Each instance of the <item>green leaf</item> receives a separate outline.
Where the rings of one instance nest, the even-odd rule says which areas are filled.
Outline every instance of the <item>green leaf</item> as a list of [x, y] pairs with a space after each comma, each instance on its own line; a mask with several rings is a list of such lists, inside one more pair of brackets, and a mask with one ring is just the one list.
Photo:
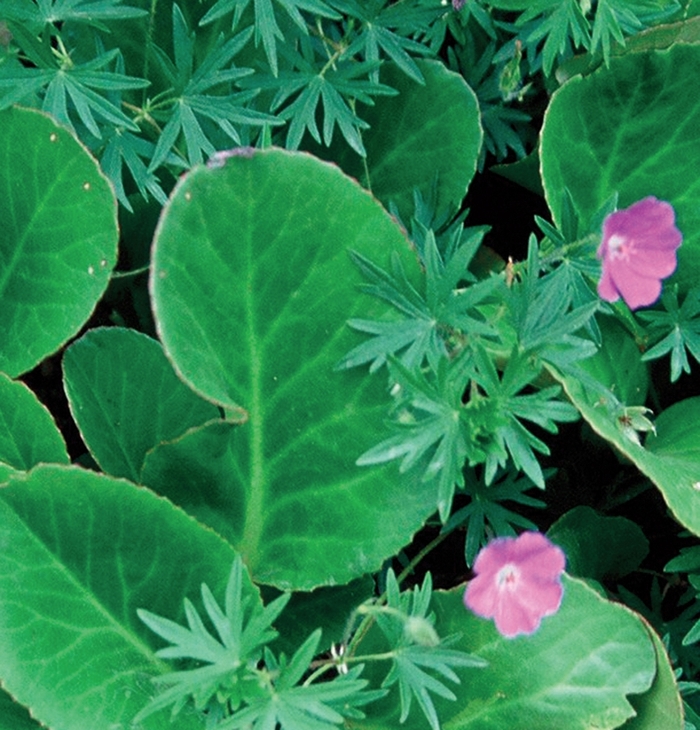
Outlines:
[[27, 709], [21, 705], [15, 702], [7, 692], [0, 690], [0, 730], [39, 730], [41, 727], [38, 722], [32, 719]]
[[252, 73], [252, 69], [231, 67], [232, 58], [246, 45], [251, 33], [245, 31], [225, 41], [222, 35], [218, 36], [205, 59], [195, 67], [194, 59], [196, 36], [189, 28], [182, 12], [177, 4], [173, 2], [172, 13], [174, 64], [160, 48], [156, 48], [156, 59], [175, 92], [175, 97], [162, 104], [166, 109], [153, 112], [155, 117], [164, 122], [147, 172], [152, 172], [166, 160], [181, 136], [187, 151], [187, 161], [190, 166], [203, 162], [204, 156], [212, 156], [216, 149], [213, 140], [215, 130], [234, 143], [240, 144], [240, 137], [232, 123], [251, 125], [274, 124], [280, 123], [274, 117], [240, 105], [252, 97], [254, 93], [235, 93], [230, 82]]
[[612, 317], [601, 317], [597, 322], [602, 335], [601, 346], [595, 354], [577, 364], [582, 370], [612, 392], [622, 405], [629, 406], [639, 406], [645, 403], [649, 386], [649, 372], [639, 347], [630, 334]]
[[371, 126], [362, 136], [366, 152], [366, 163], [348, 147], [333, 148], [331, 156], [347, 173], [356, 178], [387, 206], [393, 201], [404, 220], [408, 220], [413, 210], [413, 192], [417, 186], [427, 200], [437, 179], [437, 207], [440, 212], [453, 211], [459, 206], [474, 175], [482, 140], [482, 133], [476, 96], [461, 76], [450, 71], [441, 62], [420, 60], [416, 64], [424, 76], [425, 84], [418, 84], [392, 63], [387, 63], [382, 69], [381, 81], [400, 92], [397, 96], [379, 98], [370, 108], [358, 103], [357, 114]]
[[[656, 658], [651, 639], [642, 621], [629, 609], [605, 600], [581, 581], [564, 575], [564, 602], [556, 615], [544, 619], [540, 629], [533, 635], [508, 640], [498, 634], [492, 622], [475, 617], [462, 604], [462, 588], [448, 593], [435, 592], [433, 602], [436, 612], [436, 629], [442, 635], [461, 634], [453, 648], [476, 654], [489, 662], [486, 668], [457, 670], [461, 683], [455, 690], [456, 701], [435, 697], [435, 707], [443, 728], [454, 730], [587, 730], [594, 728], [609, 730], [618, 727], [635, 712], [627, 696], [649, 690], [656, 672]], [[411, 730], [421, 730], [426, 727], [424, 719], [413, 713], [403, 725], [399, 725], [399, 699], [392, 695], [374, 705], [371, 719], [348, 723], [353, 730], [394, 730], [399, 726]], [[370, 653], [383, 645], [377, 641], [378, 630], [372, 630], [357, 648], [358, 654]]]
[[[273, 74], [277, 75], [278, 69], [276, 39], [284, 40], [284, 36], [278, 25], [275, 13], [275, 6], [271, 0], [254, 0], [255, 19], [254, 23], [256, 47], [261, 39]], [[332, 18], [339, 19], [338, 14], [322, 0], [277, 0], [294, 22], [299, 29], [306, 33], [308, 28], [299, 10], [309, 11], [316, 15]], [[202, 25], [209, 23], [233, 11], [232, 29], [233, 29], [251, 0], [217, 0], [200, 21]]]
[[10, 18], [20, 21], [39, 22], [43, 24], [71, 21], [88, 23], [97, 27], [104, 28], [98, 21], [105, 20], [141, 17], [147, 14], [147, 11], [128, 5], [121, 5], [122, 0], [40, 0], [36, 5], [23, 3], [16, 0], [7, 0], [4, 4], [3, 11]]
[[679, 401], [661, 413], [656, 419], [654, 425], [656, 435], [649, 433], [644, 447], [640, 445], [638, 436], [630, 433], [625, 422], [625, 413], [612, 393], [587, 390], [581, 381], [571, 376], [563, 376], [552, 369], [551, 374], [561, 382], [569, 398], [593, 429], [633, 462], [659, 489], [676, 519], [695, 534], [700, 536], [700, 398], [696, 397]]
[[615, 580], [637, 569], [649, 552], [649, 543], [641, 529], [636, 523], [626, 518], [600, 515], [588, 506], [579, 506], [568, 511], [551, 526], [547, 533], [548, 537], [563, 549], [567, 557], [567, 571], [573, 575], [598, 581]]
[[179, 380], [156, 341], [135, 331], [119, 328], [97, 328], [90, 331], [66, 350], [63, 360], [64, 382], [72, 414], [94, 459], [104, 471], [114, 476], [127, 478], [136, 483], [140, 482], [141, 468], [148, 451], [162, 442], [176, 438], [190, 428], [219, 417], [218, 408], [198, 397]]
[[[156, 656], [150, 633], [137, 619], [136, 608], [143, 606], [178, 621], [181, 617], [182, 595], [193, 594], [203, 580], [217, 592], [222, 591], [235, 554], [228, 544], [164, 500], [135, 485], [73, 467], [39, 466], [27, 474], [17, 475], [0, 492], [0, 663], [3, 685], [41, 723], [57, 730], [86, 730], [127, 726], [155, 692], [150, 680], [169, 669]], [[151, 730], [171, 728], [167, 716], [152, 716], [142, 727]], [[202, 727], [195, 715], [182, 716], [177, 727], [186, 730]], [[244, 588], [254, 602], [260, 598], [248, 581]]]
[[111, 187], [94, 160], [70, 133], [40, 112], [22, 109], [0, 111], [0, 219], [4, 221], [4, 231], [0, 241], [0, 254], [5, 262], [0, 279], [0, 324], [5, 335], [0, 356], [0, 369], [13, 376], [26, 372], [62, 345], [81, 328], [105, 290], [115, 261], [118, 235], [115, 199]]
[[696, 129], [700, 123], [700, 101], [697, 95], [687, 93], [687, 81], [700, 62], [700, 46], [678, 44], [665, 51], [629, 54], [611, 60], [609, 69], [601, 68], [590, 76], [573, 78], [554, 94], [546, 114], [541, 139], [542, 177], [548, 203], [558, 225], [562, 221], [562, 190], [568, 187], [577, 212], [583, 221], [590, 221], [614, 192], [619, 193], [619, 207], [623, 208], [651, 194], [673, 204], [684, 241], [678, 252], [678, 269], [673, 278], [679, 282], [682, 294], [700, 278], [700, 181], [696, 173], [700, 162], [700, 147], [686, 144], [686, 130]]
[[643, 694], [631, 697], [630, 701], [637, 715], [621, 726], [622, 730], [684, 730], [684, 720], [683, 705], [674, 674], [666, 649], [660, 638], [651, 627], [647, 627], [655, 649], [657, 662], [657, 671], [651, 688]]
[[41, 462], [68, 464], [69, 460], [64, 441], [50, 413], [23, 383], [11, 380], [0, 372], [0, 462], [19, 470], [28, 470]]
[[138, 722], [160, 709], [175, 703], [174, 716], [190, 694], [194, 696], [196, 709], [205, 709], [215, 695], [220, 696], [237, 683], [241, 671], [260, 662], [263, 647], [278, 635], [270, 626], [289, 600], [289, 594], [283, 594], [265, 608], [256, 603], [249, 612], [247, 604], [249, 597], [244, 596], [244, 570], [241, 558], [237, 556], [231, 569], [225, 595], [225, 608], [223, 612], [206, 583], [201, 588], [202, 600], [210, 620], [219, 637], [212, 636], [192, 603], [186, 597], [185, 606], [188, 628], [143, 609], [137, 611], [139, 618], [153, 631], [173, 645], [158, 651], [156, 656], [173, 659], [191, 659], [205, 665], [170, 673], [156, 679], [157, 683], [168, 687], [137, 715], [134, 721]]
[[[374, 569], [406, 543], [435, 508], [434, 488], [419, 485], [419, 474], [400, 475], [393, 465], [358, 470], [356, 458], [382, 437], [386, 401], [385, 382], [355, 370], [338, 372], [333, 367], [358, 340], [345, 321], [358, 314], [380, 317], [387, 305], [356, 291], [361, 278], [348, 253], [353, 249], [385, 266], [393, 252], [399, 253], [412, 280], [419, 277], [418, 265], [399, 228], [372, 198], [338, 169], [299, 152], [241, 150], [207, 168], [196, 168], [180, 182], [163, 214], [154, 244], [151, 286], [158, 330], [166, 353], [183, 379], [199, 393], [247, 421], [238, 427], [222, 424], [205, 427], [153, 453], [144, 470], [144, 482], [171, 496], [224, 534], [241, 551], [256, 580], [284, 588], [309, 589], [322, 584], [342, 583]], [[191, 497], [182, 493], [183, 473], [192, 486]]]
[[651, 335], [655, 340], [660, 334], [664, 337], [645, 352], [643, 360], [652, 360], [671, 352], [670, 381], [674, 382], [680, 377], [681, 372], [690, 373], [691, 369], [686, 352], [687, 349], [696, 361], [700, 361], [700, 320], [697, 316], [700, 312], [700, 290], [695, 287], [688, 292], [682, 305], [679, 307], [677, 293], [674, 287], [662, 294], [662, 303], [666, 311], [653, 310], [640, 312], [640, 318], [649, 323]]

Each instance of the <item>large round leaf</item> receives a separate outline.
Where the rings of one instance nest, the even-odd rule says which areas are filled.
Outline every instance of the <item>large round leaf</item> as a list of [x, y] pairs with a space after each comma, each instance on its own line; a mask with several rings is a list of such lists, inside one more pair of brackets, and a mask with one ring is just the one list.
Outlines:
[[155, 340], [134, 331], [116, 327], [93, 329], [69, 347], [63, 357], [64, 380], [71, 412], [92, 455], [103, 470], [112, 475], [140, 482], [141, 470], [147, 451], [164, 441], [176, 438], [189, 428], [219, 417], [218, 409], [197, 396], [178, 379], [160, 346]]
[[568, 187], [577, 211], [586, 223], [614, 193], [619, 192], [619, 207], [626, 207], [649, 194], [672, 203], [677, 213], [677, 223], [684, 236], [684, 242], [678, 252], [679, 264], [677, 277], [684, 287], [694, 285], [700, 275], [700, 163], [700, 148], [697, 131], [700, 127], [700, 97], [697, 70], [700, 65], [700, 46], [678, 44], [665, 51], [629, 54], [611, 60], [609, 68], [601, 68], [590, 76], [573, 78], [554, 94], [546, 114], [541, 139], [541, 161], [543, 182], [548, 202], [556, 221], [561, 224], [563, 190]]
[[373, 107], [359, 105], [358, 114], [371, 125], [362, 135], [367, 157], [362, 158], [341, 139], [332, 145], [330, 152], [311, 143], [309, 148], [335, 161], [349, 174], [355, 177], [387, 206], [393, 202], [406, 222], [414, 211], [414, 189], [418, 187], [424, 199], [431, 200], [436, 191], [436, 208], [443, 213], [458, 208], [475, 173], [483, 136], [477, 97], [461, 76], [448, 70], [440, 61], [416, 61], [426, 83], [420, 85], [396, 65], [389, 63], [382, 67], [381, 81], [399, 91], [398, 95], [377, 98]]
[[[375, 568], [407, 542], [436, 506], [436, 494], [420, 483], [418, 472], [400, 475], [396, 465], [357, 467], [356, 458], [383, 439], [387, 400], [385, 379], [358, 369], [339, 371], [334, 366], [360, 339], [345, 323], [351, 316], [383, 316], [386, 305], [357, 291], [362, 277], [347, 252], [354, 249], [386, 269], [393, 254], [401, 257], [414, 280], [419, 274], [416, 260], [398, 227], [375, 200], [339, 170], [306, 154], [273, 150], [236, 154], [220, 167], [196, 169], [179, 183], [159, 225], [154, 248], [151, 286], [158, 328], [166, 352], [184, 379], [202, 395], [236, 412], [245, 423], [236, 427], [214, 425], [192, 432], [161, 452], [143, 474], [147, 484], [163, 491], [178, 489], [178, 500], [204, 519], [211, 519], [244, 555], [257, 579], [284, 587], [309, 589], [320, 584], [343, 583]], [[192, 482], [191, 498], [183, 493]]]
[[[170, 669], [155, 653], [163, 644], [137, 617], [136, 608], [144, 608], [182, 623], [184, 596], [197, 602], [201, 582], [208, 584], [217, 598], [222, 596], [235, 554], [228, 544], [165, 500], [132, 484], [72, 467], [42, 466], [18, 476], [0, 491], [0, 677], [3, 686], [42, 723], [53, 730], [94, 730], [98, 728], [127, 728], [155, 691], [150, 679]], [[143, 730], [172, 728], [168, 713], [160, 713], [145, 720]], [[187, 730], [202, 727], [196, 716], [182, 714], [176, 726]], [[255, 601], [260, 598], [248, 580], [245, 586]]]
[[116, 202], [111, 188], [96, 162], [71, 133], [40, 112], [26, 109], [8, 109], [0, 113], [0, 218], [3, 230], [0, 240], [0, 327], [4, 334], [0, 357], [0, 370], [14, 376], [29, 370], [75, 334], [87, 319], [105, 290], [115, 261], [118, 235]]
[[[457, 697], [453, 702], [433, 695], [443, 730], [611, 730], [635, 714], [628, 695], [644, 692], [650, 688], [656, 672], [656, 656], [649, 634], [640, 619], [629, 610], [605, 600], [581, 581], [564, 576], [564, 600], [557, 614], [545, 619], [535, 635], [509, 639], [499, 636], [492, 622], [478, 618], [466, 610], [462, 601], [462, 590], [434, 594], [437, 632], [442, 636], [457, 635], [461, 637], [454, 647], [485, 659], [489, 664], [484, 668], [459, 670], [460, 685], [445, 682]], [[356, 730], [423, 730], [428, 727], [419, 709], [413, 706], [407, 722], [400, 724], [397, 692], [373, 706], [371, 719], [352, 721], [350, 726]], [[374, 628], [356, 649], [358, 654], [374, 654], [387, 649]]]
[[20, 382], [14, 381], [0, 373], [0, 462], [19, 470], [27, 470], [41, 462], [68, 463], [69, 459], [64, 440], [48, 410], [42, 405], [28, 387]]

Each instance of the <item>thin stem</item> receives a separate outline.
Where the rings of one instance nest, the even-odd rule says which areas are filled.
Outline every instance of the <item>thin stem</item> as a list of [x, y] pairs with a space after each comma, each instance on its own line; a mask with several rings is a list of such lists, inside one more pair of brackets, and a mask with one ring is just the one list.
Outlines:
[[114, 279], [128, 278], [129, 277], [138, 275], [149, 271], [151, 265], [145, 265], [145, 266], [129, 271], [117, 271], [112, 273], [111, 278]]
[[397, 577], [397, 582], [400, 584], [412, 573], [414, 569], [425, 557], [451, 534], [452, 530], [440, 533], [420, 551], [414, 557]]

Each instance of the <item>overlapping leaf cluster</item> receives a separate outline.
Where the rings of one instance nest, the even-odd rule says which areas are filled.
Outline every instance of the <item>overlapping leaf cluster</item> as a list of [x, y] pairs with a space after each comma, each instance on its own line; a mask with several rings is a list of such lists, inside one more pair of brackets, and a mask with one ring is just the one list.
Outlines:
[[459, 637], [441, 639], [436, 633], [430, 607], [433, 586], [429, 574], [420, 588], [401, 593], [393, 571], [388, 573], [386, 605], [371, 603], [359, 607], [358, 614], [373, 616], [389, 644], [389, 652], [366, 659], [383, 662], [391, 658], [392, 666], [380, 688], [370, 690], [368, 680], [360, 677], [365, 664], [357, 663], [348, 669], [346, 662], [359, 662], [361, 657], [344, 657], [340, 671], [333, 679], [317, 680], [337, 663], [335, 659], [316, 661], [322, 630], [314, 630], [290, 658], [275, 655], [268, 645], [278, 636], [272, 625], [291, 598], [284, 593], [265, 607], [251, 604], [251, 596], [243, 597], [244, 567], [238, 556], [231, 567], [223, 611], [206, 584], [201, 587], [202, 602], [217, 636], [213, 636], [189, 598], [184, 600], [187, 627], [142, 609], [138, 616], [150, 629], [171, 644], [155, 653], [161, 658], [178, 660], [183, 664], [178, 670], [158, 676], [154, 681], [162, 690], [134, 719], [135, 723], [162, 709], [171, 707], [173, 719], [190, 703], [202, 716], [208, 727], [226, 730], [241, 728], [262, 728], [333, 730], [344, 723], [345, 718], [364, 718], [361, 707], [387, 694], [387, 688], [398, 683], [402, 710], [401, 723], [409, 716], [413, 697], [434, 730], [440, 726], [430, 693], [455, 701], [456, 696], [442, 681], [460, 682], [453, 668], [486, 666], [482, 659], [447, 647]]
[[544, 487], [544, 478], [538, 455], [550, 453], [540, 434], [557, 432], [558, 423], [577, 420], [579, 411], [560, 397], [560, 388], [544, 378], [545, 366], [576, 372], [578, 362], [597, 350], [585, 330], [599, 305], [591, 293], [585, 302], [577, 302], [577, 289], [557, 268], [544, 274], [537, 241], [531, 237], [527, 262], [479, 281], [469, 269], [483, 231], [472, 231], [459, 222], [438, 233], [425, 229], [415, 240], [424, 268], [424, 291], [418, 291], [408, 280], [397, 261], [392, 272], [384, 271], [358, 255], [353, 256], [367, 282], [361, 289], [392, 304], [397, 317], [383, 321], [350, 320], [350, 326], [373, 336], [349, 352], [339, 367], [352, 367], [369, 363], [372, 371], [387, 363], [393, 398], [390, 427], [393, 434], [358, 458], [360, 466], [399, 460], [401, 470], [422, 469], [424, 481], [437, 485], [439, 515], [444, 522], [448, 518], [456, 488], [465, 489], [464, 467], [481, 467], [484, 484], [491, 484], [499, 470], [511, 464], [539, 487]]
[[145, 610], [139, 610], [139, 617], [149, 628], [172, 645], [157, 651], [159, 657], [186, 661], [184, 668], [159, 676], [155, 681], [163, 689], [137, 717], [136, 722], [161, 709], [172, 706], [172, 716], [177, 715], [189, 701], [206, 718], [207, 726], [228, 729], [243, 727], [266, 728], [280, 726], [289, 730], [300, 727], [310, 727], [331, 730], [343, 722], [344, 716], [363, 717], [358, 708], [378, 697], [377, 692], [366, 690], [368, 681], [360, 678], [361, 666], [331, 682], [319, 683], [303, 681], [316, 654], [321, 634], [320, 630], [313, 632], [289, 660], [283, 655], [276, 657], [267, 646], [278, 634], [271, 626], [289, 600], [289, 594], [283, 594], [264, 608], [250, 606], [250, 597], [244, 600], [242, 589], [244, 571], [241, 558], [234, 561], [226, 590], [224, 611], [205, 584], [201, 586], [202, 601], [217, 636], [212, 635], [192, 603], [185, 598], [186, 627]]
[[[364, 155], [362, 132], [366, 127], [357, 104], [372, 105], [376, 97], [396, 92], [380, 80], [380, 65], [390, 59], [419, 84], [424, 80], [414, 59], [435, 54], [444, 35], [445, 9], [438, 0], [412, 0], [398, 4], [382, 0], [360, 3], [349, 0], [261, 0], [219, 0], [208, 8], [174, 3], [168, 12], [153, 5], [149, 12], [119, 0], [9, 0], [0, 6], [0, 19], [7, 40], [0, 61], [0, 109], [17, 102], [41, 108], [72, 128], [97, 155], [114, 184], [121, 203], [130, 208], [129, 195], [136, 190], [163, 202], [174, 175], [219, 150], [239, 144], [276, 142], [297, 149], [306, 135], [328, 146], [339, 133], [358, 154]], [[124, 35], [143, 38], [143, 44], [116, 45]]]

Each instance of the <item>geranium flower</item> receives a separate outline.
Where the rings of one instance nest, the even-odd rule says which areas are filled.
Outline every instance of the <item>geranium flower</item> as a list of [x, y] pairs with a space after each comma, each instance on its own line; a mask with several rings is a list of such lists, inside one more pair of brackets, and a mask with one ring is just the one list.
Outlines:
[[682, 235], [675, 225], [675, 215], [673, 206], [650, 195], [625, 209], [614, 212], [606, 217], [603, 226], [603, 238], [597, 254], [602, 260], [602, 275], [598, 285], [598, 294], [606, 301], [613, 302], [622, 297], [631, 310], [652, 304], [659, 298], [661, 291], [661, 280], [671, 275], [677, 266], [676, 251], [682, 242]]
[[511, 638], [521, 634], [532, 634], [539, 626], [542, 618], [553, 614], [560, 608], [563, 594], [561, 575], [565, 566], [565, 556], [562, 550], [549, 541], [544, 535], [536, 532], [526, 532], [515, 538], [497, 538], [481, 550], [474, 563], [475, 577], [469, 582], [464, 597], [465, 605], [478, 616], [489, 619], [493, 618], [497, 629], [503, 636]]

